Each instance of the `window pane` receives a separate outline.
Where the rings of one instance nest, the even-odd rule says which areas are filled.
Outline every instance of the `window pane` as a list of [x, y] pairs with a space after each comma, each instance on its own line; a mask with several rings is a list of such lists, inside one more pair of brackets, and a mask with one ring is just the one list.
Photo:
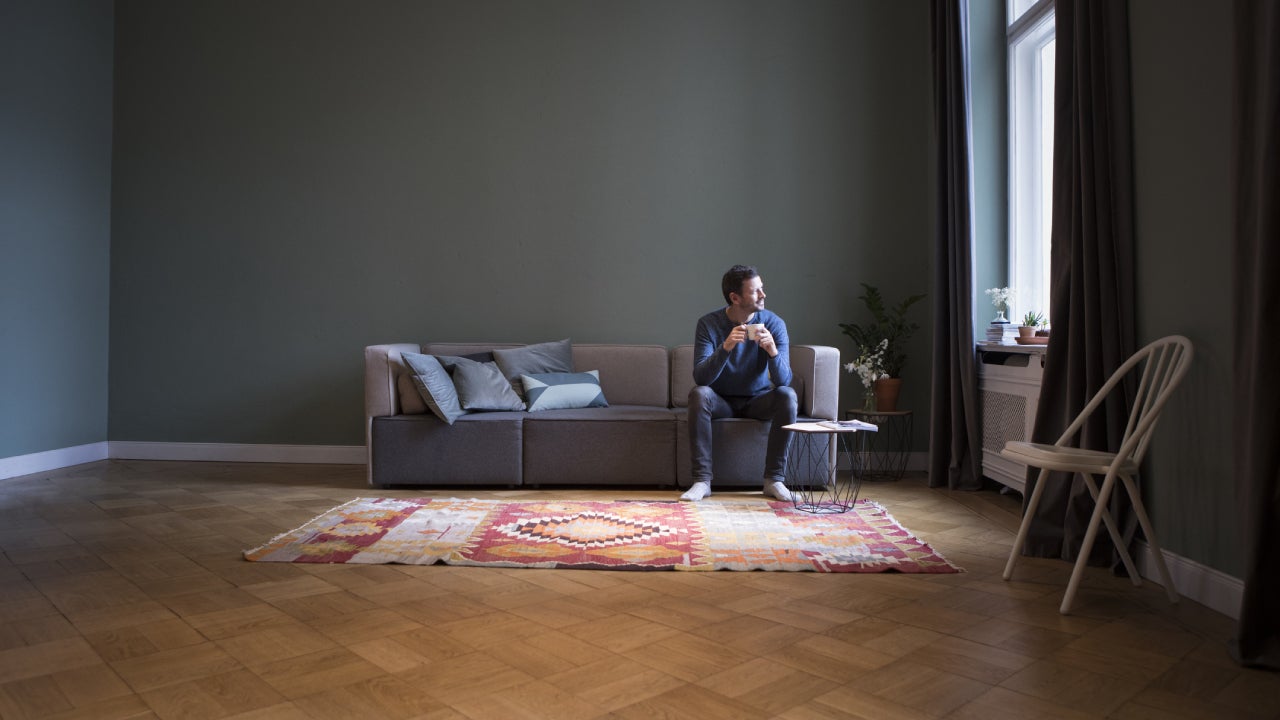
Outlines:
[[1048, 320], [1050, 300], [1050, 269], [1052, 222], [1052, 182], [1054, 137], [1055, 39], [1051, 37], [1041, 48], [1039, 65], [1040, 71], [1040, 129], [1039, 148], [1041, 177], [1039, 198], [1041, 225], [1038, 243], [1042, 247], [1039, 272], [1037, 306]]
[[1036, 3], [1036, 0], [1008, 0], [1008, 23], [1011, 24], [1019, 18], [1030, 8]]
[[1017, 320], [1030, 310], [1049, 316], [1050, 252], [1052, 193], [1054, 78], [1054, 25], [1051, 13], [1012, 41], [1010, 48], [1010, 198], [1010, 284], [1017, 292], [1011, 320]]

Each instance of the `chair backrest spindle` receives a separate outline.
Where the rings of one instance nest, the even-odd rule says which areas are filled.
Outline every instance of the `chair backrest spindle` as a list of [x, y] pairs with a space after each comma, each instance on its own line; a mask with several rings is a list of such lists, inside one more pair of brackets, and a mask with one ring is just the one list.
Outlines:
[[1175, 335], [1154, 341], [1136, 352], [1120, 366], [1095, 394], [1055, 444], [1064, 447], [1076, 436], [1088, 418], [1100, 407], [1115, 388], [1137, 368], [1141, 367], [1138, 384], [1122, 438], [1119, 453], [1140, 462], [1146, 451], [1156, 422], [1173, 389], [1180, 383], [1187, 371], [1193, 355], [1193, 346], [1186, 337]]

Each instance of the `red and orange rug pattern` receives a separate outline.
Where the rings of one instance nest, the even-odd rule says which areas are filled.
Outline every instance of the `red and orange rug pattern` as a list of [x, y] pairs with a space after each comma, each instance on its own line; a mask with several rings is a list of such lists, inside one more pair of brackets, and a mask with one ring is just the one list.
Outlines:
[[741, 502], [559, 501], [517, 502], [448, 498], [360, 498], [333, 509], [243, 555], [250, 561], [271, 562], [448, 565], [629, 570], [742, 570], [854, 572], [952, 573], [962, 571], [896, 522], [881, 505], [863, 499], [849, 512], [838, 514], [809, 514], [782, 502]]

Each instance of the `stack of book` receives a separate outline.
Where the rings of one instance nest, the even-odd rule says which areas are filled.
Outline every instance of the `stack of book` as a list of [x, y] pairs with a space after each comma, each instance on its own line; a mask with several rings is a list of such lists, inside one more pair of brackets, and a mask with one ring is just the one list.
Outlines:
[[992, 343], [1014, 343], [1018, 334], [1017, 327], [1008, 322], [992, 322], [987, 326], [986, 333], [986, 341]]

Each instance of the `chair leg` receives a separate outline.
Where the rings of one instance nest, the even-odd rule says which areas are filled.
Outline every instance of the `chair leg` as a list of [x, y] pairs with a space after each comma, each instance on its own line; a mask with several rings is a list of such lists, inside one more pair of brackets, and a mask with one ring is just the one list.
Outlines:
[[[1121, 560], [1129, 575], [1132, 584], [1136, 587], [1141, 586], [1141, 578], [1131, 557], [1125, 546], [1122, 536], [1108, 507], [1104, 509], [1102, 518], [1113, 544], [1120, 556]], [[1095, 503], [1097, 502], [1098, 494], [1097, 488], [1093, 481], [1092, 476], [1086, 473], [1080, 473]], [[1122, 481], [1125, 476], [1121, 476]]]
[[1109, 471], [1095, 499], [1095, 507], [1093, 512], [1060, 608], [1060, 614], [1068, 615], [1083, 575], [1084, 571], [1088, 564], [1088, 559], [1106, 508], [1107, 503], [1114, 487], [1115, 479], [1115, 473]]
[[838, 464], [839, 457], [838, 455], [839, 445], [838, 434], [833, 433], [828, 436], [828, 476], [826, 482], [826, 488], [834, 488], [837, 480]]
[[1136, 486], [1131, 477], [1122, 475], [1122, 480], [1133, 504], [1133, 508], [1155, 559], [1158, 571], [1170, 602], [1177, 604], [1179, 597], [1164, 559], [1163, 554], [1142, 502]]
[[1011, 578], [1013, 570], [1029, 531], [1030, 525], [1044, 489], [1049, 472], [1047, 469], [1042, 469], [1038, 476], [1035, 487], [1024, 511], [1022, 520], [1005, 568], [1003, 574], [1003, 579], [1007, 581]]

